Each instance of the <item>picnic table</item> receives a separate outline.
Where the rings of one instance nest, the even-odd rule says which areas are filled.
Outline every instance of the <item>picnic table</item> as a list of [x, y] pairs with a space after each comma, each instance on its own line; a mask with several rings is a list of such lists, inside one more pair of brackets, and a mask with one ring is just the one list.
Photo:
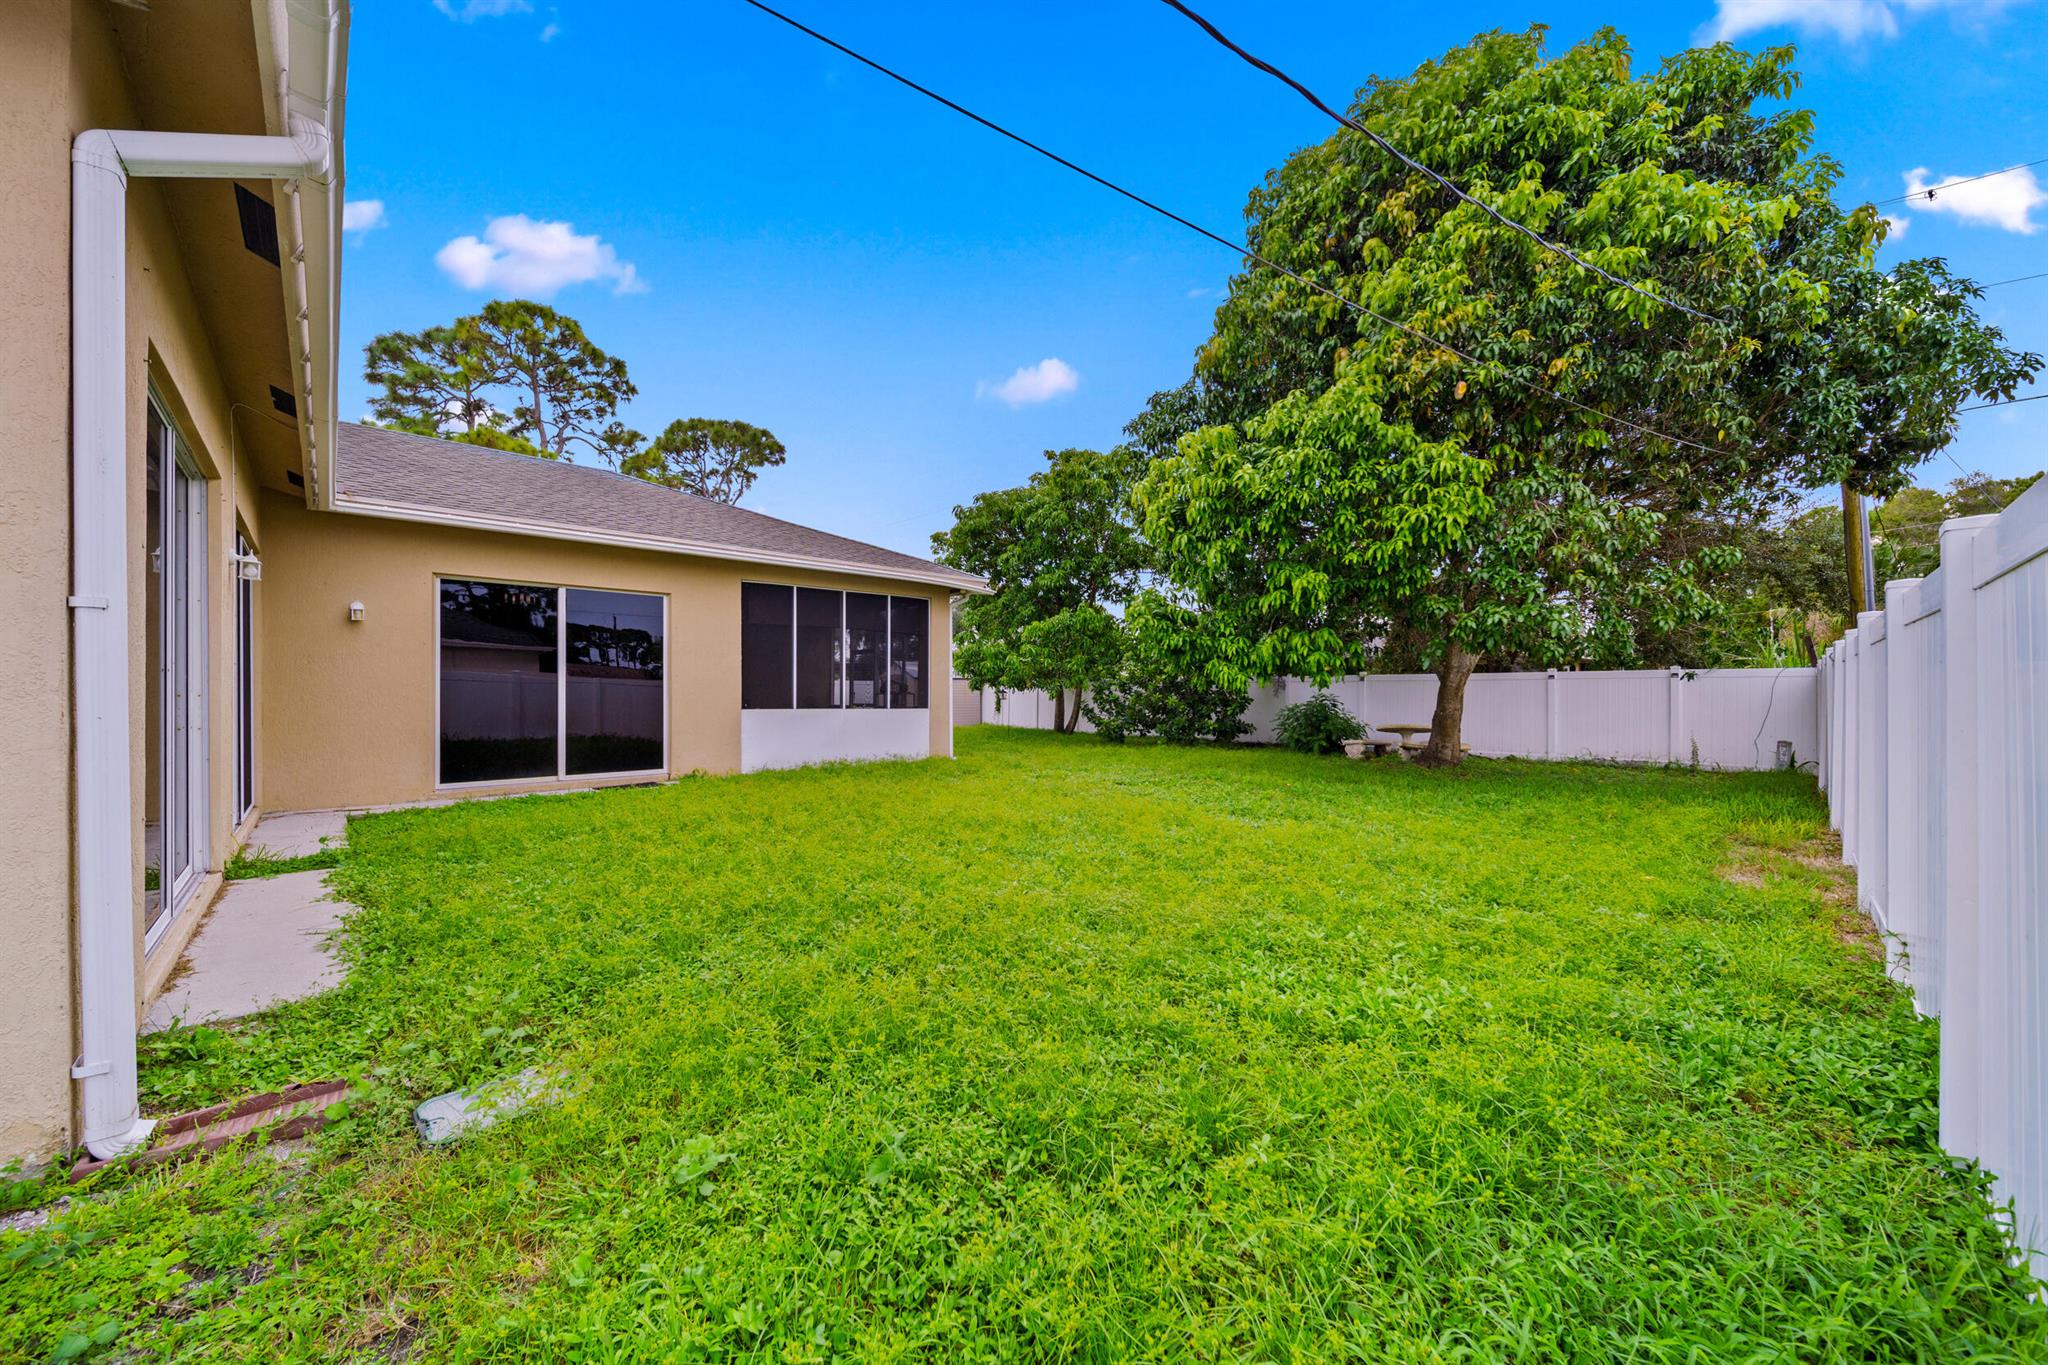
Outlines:
[[[1373, 727], [1400, 736], [1400, 748], [1404, 754], [1420, 753], [1426, 746], [1428, 737], [1433, 727], [1426, 724], [1398, 724]], [[1461, 752], [1470, 753], [1470, 744], [1460, 743]]]

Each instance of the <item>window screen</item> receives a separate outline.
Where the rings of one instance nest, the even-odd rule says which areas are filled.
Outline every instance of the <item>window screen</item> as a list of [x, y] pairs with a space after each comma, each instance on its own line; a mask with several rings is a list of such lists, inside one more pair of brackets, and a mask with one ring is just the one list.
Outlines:
[[800, 587], [797, 591], [796, 660], [796, 705], [800, 708], [835, 708], [842, 705], [843, 659], [842, 592]]
[[659, 596], [569, 588], [565, 593], [567, 655], [566, 686], [566, 773], [575, 774], [653, 771], [664, 764], [663, 601]]
[[742, 709], [790, 709], [793, 704], [793, 660], [794, 590], [788, 586], [742, 583]]
[[848, 693], [847, 704], [851, 707], [881, 707], [887, 704], [885, 694], [888, 611], [888, 597], [880, 595], [850, 592], [845, 594], [847, 650], [846, 668]]
[[927, 641], [930, 603], [923, 598], [890, 597], [890, 659], [889, 682], [891, 707], [921, 709], [928, 707]]
[[558, 591], [553, 587], [450, 580], [440, 582], [440, 779], [443, 784], [554, 776], [558, 770]]

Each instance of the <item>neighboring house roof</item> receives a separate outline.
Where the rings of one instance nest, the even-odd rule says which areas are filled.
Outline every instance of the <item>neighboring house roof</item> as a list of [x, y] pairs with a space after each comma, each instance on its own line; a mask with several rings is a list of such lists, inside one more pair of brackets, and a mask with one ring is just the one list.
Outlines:
[[335, 510], [525, 534], [926, 583], [968, 592], [988, 592], [985, 580], [942, 565], [604, 470], [362, 425], [343, 425], [338, 443]]

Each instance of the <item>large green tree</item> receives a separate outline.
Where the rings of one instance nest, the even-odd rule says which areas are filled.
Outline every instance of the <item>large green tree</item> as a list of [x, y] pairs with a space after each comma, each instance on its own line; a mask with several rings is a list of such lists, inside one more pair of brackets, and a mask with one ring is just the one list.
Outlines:
[[770, 431], [741, 421], [696, 418], [675, 420], [650, 444], [621, 462], [620, 471], [659, 484], [735, 504], [754, 483], [762, 469], [784, 464], [785, 447]]
[[957, 620], [954, 664], [977, 687], [1045, 690], [1055, 695], [1055, 728], [1071, 732], [1080, 722], [1080, 691], [1116, 673], [1123, 654], [1123, 627], [1112, 610], [1136, 593], [1151, 558], [1134, 522], [1128, 497], [1137, 457], [1127, 448], [1106, 452], [1069, 449], [1046, 453], [1047, 465], [1024, 485], [981, 494], [970, 504], [954, 508], [955, 526], [933, 537], [933, 552], [941, 561], [988, 579], [993, 593], [964, 603]]
[[1881, 218], [1835, 206], [1836, 163], [1812, 152], [1813, 116], [1782, 104], [1796, 86], [1790, 48], [1747, 55], [1724, 45], [1691, 50], [1638, 78], [1624, 39], [1606, 31], [1550, 59], [1541, 31], [1486, 35], [1401, 79], [1366, 86], [1351, 115], [1482, 200], [1642, 288], [1619, 289], [1451, 194], [1347, 128], [1287, 159], [1250, 197], [1247, 228], [1254, 251], [1400, 326], [1390, 326], [1256, 262], [1233, 280], [1191, 385], [1158, 398], [1133, 437], [1157, 451], [1180, 419], [1209, 423], [1181, 433], [1138, 490], [1144, 526], [1180, 606], [1203, 618], [1201, 666], [1219, 683], [1293, 673], [1324, 681], [1368, 665], [1374, 642], [1405, 632], [1440, 679], [1427, 763], [1457, 762], [1466, 680], [1486, 660], [1629, 662], [1642, 636], [1712, 612], [1707, 576], [1733, 558], [1722, 548], [1664, 544], [1670, 523], [1707, 512], [1760, 514], [1798, 489], [1838, 482], [1883, 495], [1950, 438], [1962, 398], [2007, 395], [2039, 365], [1975, 318], [1972, 288], [1933, 260], [1874, 270]]
[[509, 430], [559, 459], [577, 445], [615, 465], [638, 449], [644, 438], [617, 419], [618, 407], [637, 394], [624, 361], [606, 353], [589, 340], [579, 323], [549, 306], [526, 300], [497, 300], [487, 304], [474, 321], [495, 362], [498, 378], [518, 397]]
[[593, 345], [576, 320], [546, 305], [522, 300], [499, 300], [450, 324], [413, 333], [398, 331], [378, 335], [365, 349], [365, 380], [378, 388], [370, 405], [380, 424], [560, 460], [577, 445], [615, 464], [637, 450], [644, 438], [617, 419], [618, 407], [637, 394], [624, 362]]
[[449, 326], [432, 327], [416, 333], [396, 331], [379, 335], [366, 346], [364, 379], [379, 390], [370, 401], [371, 413], [383, 425], [432, 436], [452, 429], [468, 432], [490, 425], [494, 411], [489, 392], [498, 382], [498, 366], [473, 318], [464, 318]]

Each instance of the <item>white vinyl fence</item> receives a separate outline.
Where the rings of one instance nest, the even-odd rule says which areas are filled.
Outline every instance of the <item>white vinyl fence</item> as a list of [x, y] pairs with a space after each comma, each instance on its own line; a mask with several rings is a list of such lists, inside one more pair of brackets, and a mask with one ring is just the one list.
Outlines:
[[[1462, 738], [1480, 756], [1691, 764], [1728, 769], [1766, 769], [1781, 766], [1780, 743], [1793, 766], [1815, 762], [1819, 745], [1815, 671], [1808, 668], [1709, 670], [1566, 671], [1475, 674], [1468, 683]], [[1395, 738], [1376, 727], [1430, 723], [1438, 685], [1434, 675], [1353, 675], [1325, 689], [1383, 738]], [[1031, 728], [1052, 728], [1055, 704], [1047, 694], [1029, 691], [997, 694], [989, 688], [981, 696], [984, 723]], [[1305, 680], [1289, 678], [1254, 688], [1246, 718], [1254, 728], [1248, 739], [1271, 743], [1279, 709], [1312, 696], [1319, 690]]]
[[1821, 782], [1848, 861], [1856, 868], [1859, 900], [1886, 934], [1891, 970], [1911, 987], [1920, 1010], [1941, 1017], [1940, 1139], [1951, 1155], [1974, 1159], [1995, 1177], [1995, 1198], [2013, 1204], [2013, 1240], [2024, 1250], [2048, 1249], [2048, 937], [2041, 922], [2048, 909], [2048, 483], [2044, 481], [1999, 515], [1951, 519], [1940, 530], [1940, 567], [1926, 578], [1886, 584], [1884, 611], [1865, 613], [1821, 661]]

